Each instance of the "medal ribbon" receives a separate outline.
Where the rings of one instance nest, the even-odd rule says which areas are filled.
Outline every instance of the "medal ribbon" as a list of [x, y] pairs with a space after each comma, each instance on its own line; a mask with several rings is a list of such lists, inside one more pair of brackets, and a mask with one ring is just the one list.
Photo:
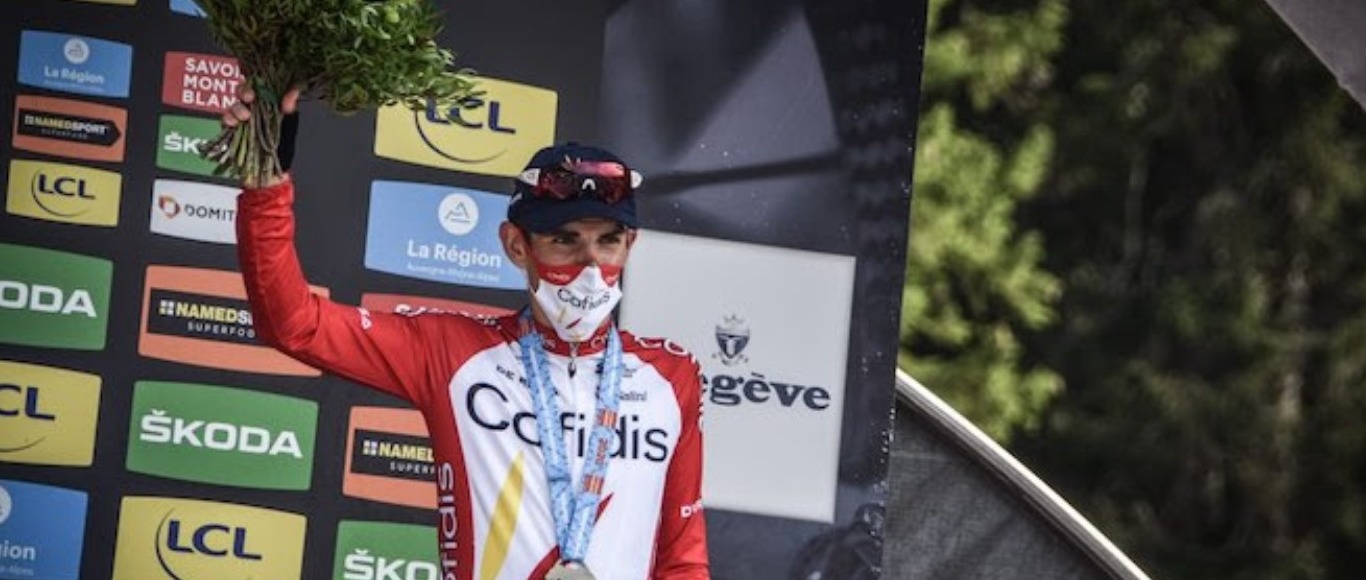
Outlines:
[[612, 444], [615, 440], [622, 372], [622, 345], [614, 323], [608, 333], [600, 382], [596, 392], [596, 405], [593, 423], [585, 455], [581, 482], [577, 491], [572, 488], [569, 459], [565, 447], [561, 414], [550, 378], [548, 361], [541, 335], [534, 329], [529, 308], [523, 312], [524, 327], [519, 342], [521, 358], [534, 404], [545, 469], [552, 500], [552, 511], [562, 561], [582, 562], [586, 556], [592, 528], [595, 523]]

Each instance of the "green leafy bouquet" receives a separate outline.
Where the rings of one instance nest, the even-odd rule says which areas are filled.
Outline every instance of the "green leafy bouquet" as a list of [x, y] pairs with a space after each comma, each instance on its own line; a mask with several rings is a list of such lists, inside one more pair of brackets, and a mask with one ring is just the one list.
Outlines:
[[248, 183], [262, 184], [283, 173], [277, 153], [281, 138], [280, 97], [293, 87], [301, 89], [303, 98], [326, 100], [338, 113], [349, 114], [364, 109], [401, 103], [415, 110], [425, 108], [430, 99], [444, 110], [452, 110], [476, 93], [471, 72], [453, 69], [454, 54], [436, 45], [435, 38], [441, 28], [441, 17], [429, 0], [196, 0], [207, 15], [211, 32], [220, 45], [237, 58], [256, 95], [250, 120], [226, 129], [201, 152], [206, 158], [219, 164], [215, 173], [239, 178]]

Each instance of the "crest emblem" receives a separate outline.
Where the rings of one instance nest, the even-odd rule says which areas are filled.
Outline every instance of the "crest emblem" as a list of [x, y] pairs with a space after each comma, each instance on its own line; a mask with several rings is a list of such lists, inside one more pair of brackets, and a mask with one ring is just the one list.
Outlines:
[[732, 315], [724, 318], [722, 322], [716, 326], [715, 336], [720, 350], [712, 356], [718, 359], [724, 364], [730, 366], [742, 363], [748, 362], [748, 357], [742, 354], [750, 339], [750, 330], [743, 319], [736, 315]]

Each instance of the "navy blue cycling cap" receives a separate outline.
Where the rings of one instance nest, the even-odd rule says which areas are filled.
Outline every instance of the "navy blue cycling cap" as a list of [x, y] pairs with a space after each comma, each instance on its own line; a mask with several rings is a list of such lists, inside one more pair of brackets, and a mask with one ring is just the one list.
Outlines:
[[532, 157], [525, 169], [516, 179], [514, 193], [508, 209], [507, 220], [529, 231], [541, 233], [554, 231], [566, 223], [584, 218], [604, 218], [616, 221], [629, 228], [637, 228], [636, 206], [634, 193], [641, 181], [641, 175], [627, 167], [620, 158], [605, 149], [573, 142], [568, 142], [541, 149]]

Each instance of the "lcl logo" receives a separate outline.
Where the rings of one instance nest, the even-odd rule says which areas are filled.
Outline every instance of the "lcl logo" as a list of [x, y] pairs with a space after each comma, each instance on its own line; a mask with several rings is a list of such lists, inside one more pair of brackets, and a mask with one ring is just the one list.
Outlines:
[[[53, 413], [43, 411], [40, 402], [41, 390], [35, 386], [22, 386], [14, 384], [0, 384], [0, 417], [25, 417], [31, 419], [45, 421], [55, 421], [56, 417]], [[17, 397], [10, 397], [11, 393], [20, 395]]]
[[97, 198], [88, 191], [87, 181], [83, 179], [62, 176], [54, 177], [44, 173], [38, 173], [34, 175], [31, 190], [38, 194], [54, 195], [66, 197], [93, 200]]
[[243, 527], [230, 526], [218, 523], [208, 523], [201, 525], [186, 533], [182, 533], [182, 521], [178, 519], [164, 520], [166, 535], [165, 548], [170, 551], [187, 554], [196, 554], [219, 558], [231, 556], [238, 559], [259, 561], [263, 557], [258, 553], [252, 553], [247, 550], [247, 529]]

